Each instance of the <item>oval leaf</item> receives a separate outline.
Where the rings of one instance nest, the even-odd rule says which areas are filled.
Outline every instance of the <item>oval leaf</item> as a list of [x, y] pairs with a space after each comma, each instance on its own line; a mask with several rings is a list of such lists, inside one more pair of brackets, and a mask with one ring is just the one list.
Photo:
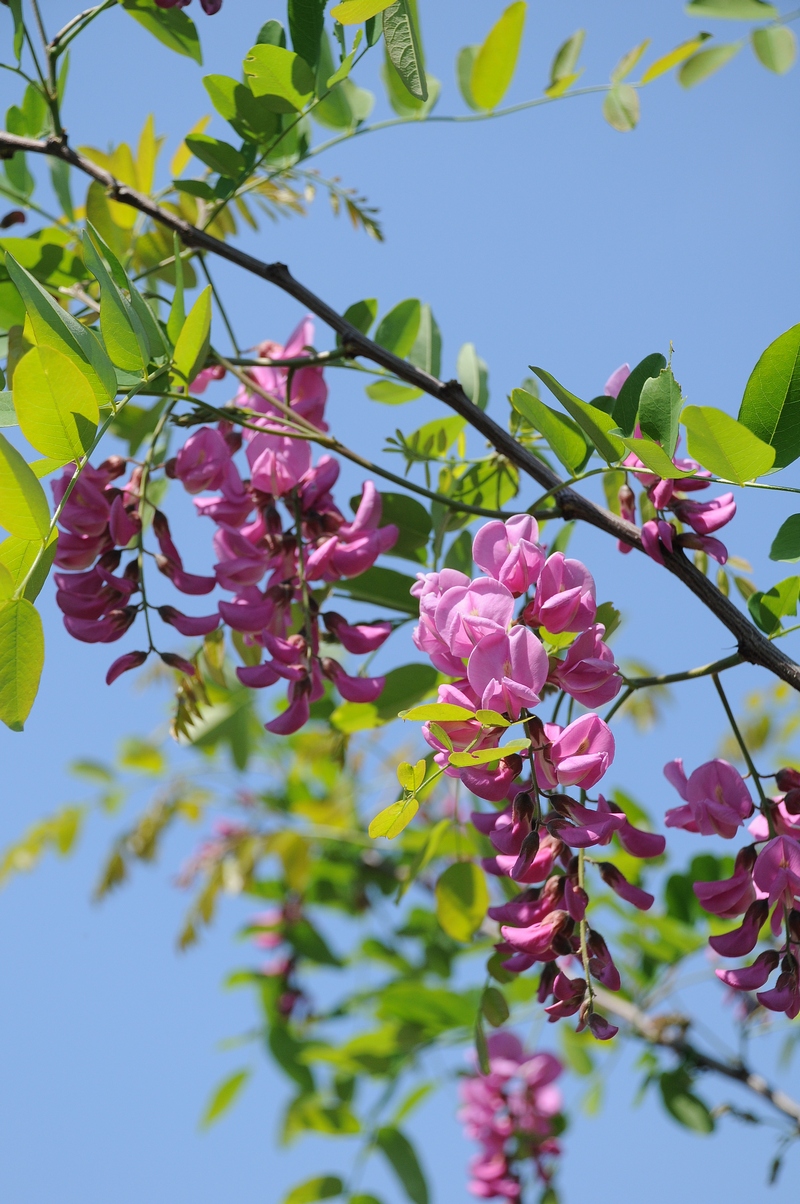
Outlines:
[[371, 822], [368, 829], [369, 835], [372, 839], [383, 836], [391, 840], [401, 833], [414, 817], [419, 809], [419, 801], [414, 797], [400, 800], [381, 811]]
[[660, 353], [651, 353], [635, 366], [623, 384], [616, 399], [612, 403], [611, 413], [614, 421], [626, 437], [632, 435], [636, 424], [642, 392], [648, 380], [658, 376], [662, 369], [666, 368], [667, 364], [665, 357]]
[[516, 66], [522, 38], [527, 6], [524, 0], [515, 0], [505, 11], [491, 30], [476, 54], [470, 78], [470, 92], [476, 106], [487, 111], [494, 109], [500, 104], [510, 85]]
[[385, 47], [388, 58], [406, 89], [417, 101], [428, 101], [428, 88], [420, 42], [409, 0], [397, 0], [383, 11], [383, 27]]
[[44, 640], [41, 620], [34, 606], [26, 599], [8, 600], [0, 606], [0, 719], [14, 731], [21, 731], [36, 697], [44, 659]]
[[284, 1198], [283, 1204], [314, 1204], [318, 1201], [335, 1198], [344, 1192], [344, 1184], [338, 1176], [325, 1175], [309, 1179], [293, 1188]]
[[800, 514], [794, 514], [784, 521], [772, 543], [769, 554], [770, 560], [782, 562], [794, 562], [800, 560]]
[[400, 712], [400, 718], [423, 722], [432, 721], [441, 722], [469, 720], [475, 718], [475, 712], [453, 704], [439, 703], [424, 705]]
[[630, 84], [619, 83], [611, 87], [605, 97], [603, 107], [603, 114], [607, 122], [615, 129], [620, 132], [629, 132], [637, 126], [640, 118], [640, 103], [638, 93]]
[[466, 943], [470, 941], [484, 919], [489, 902], [489, 894], [484, 875], [481, 869], [471, 861], [462, 861], [449, 866], [439, 878], [436, 885], [436, 913], [439, 924], [447, 934], [455, 940]]
[[413, 1146], [399, 1130], [393, 1127], [380, 1128], [375, 1137], [375, 1144], [384, 1154], [398, 1177], [410, 1200], [415, 1204], [429, 1204], [429, 1194], [425, 1178]]
[[549, 407], [538, 398], [525, 390], [518, 388], [511, 392], [511, 403], [514, 409], [532, 425], [543, 436], [554, 453], [570, 474], [575, 475], [586, 463], [591, 453], [591, 446], [587, 441], [579, 427], [570, 419]]
[[[204, 1113], [201, 1122], [201, 1128], [207, 1128], [221, 1117], [232, 1105], [249, 1078], [251, 1071], [244, 1069], [233, 1074], [222, 1082], [214, 1092]], [[312, 1200], [320, 1197], [308, 1197]]]
[[742, 485], [761, 476], [772, 468], [776, 450], [761, 440], [745, 426], [724, 412], [713, 407], [686, 406], [682, 412], [681, 419], [687, 430], [687, 447], [689, 454], [716, 475]]
[[616, 463], [625, 455], [625, 445], [619, 437], [610, 433], [617, 425], [611, 416], [581, 400], [567, 390], [548, 372], [532, 365], [531, 369], [542, 380], [584, 431], [606, 463]]
[[312, 70], [300, 56], [282, 47], [268, 44], [260, 44], [251, 48], [242, 66], [253, 96], [267, 98], [274, 112], [289, 113], [302, 110], [313, 96], [315, 82]]
[[523, 738], [518, 740], [512, 741], [502, 747], [478, 750], [450, 753], [449, 764], [460, 768], [488, 764], [509, 755], [523, 751], [530, 746], [530, 739]]
[[719, 19], [744, 20], [769, 20], [778, 16], [778, 11], [775, 6], [762, 0], [691, 0], [686, 6], [686, 13], [691, 16]]
[[399, 303], [382, 318], [376, 330], [374, 338], [377, 343], [400, 358], [406, 358], [416, 341], [420, 326], [422, 310], [421, 303], [416, 299], [408, 299]]
[[783, 74], [789, 71], [795, 62], [797, 54], [797, 43], [795, 33], [785, 25], [767, 27], [755, 30], [751, 34], [752, 45], [759, 60], [765, 67], [777, 74]]
[[33, 447], [44, 455], [63, 464], [80, 457], [90, 448], [95, 437], [99, 416], [97, 400], [89, 382], [74, 362], [57, 350], [46, 346], [34, 346], [19, 362], [14, 372], [13, 387], [15, 406], [22, 432]]
[[48, 503], [42, 487], [20, 452], [0, 433], [0, 525], [11, 535], [24, 540], [41, 540], [47, 536], [50, 525], [50, 515]]
[[674, 378], [671, 368], [663, 367], [659, 372], [646, 380], [641, 389], [638, 408], [638, 417], [641, 430], [644, 435], [660, 443], [669, 457], [674, 456], [679, 430], [679, 420], [682, 404], [681, 387]]
[[720, 44], [695, 54], [685, 62], [679, 73], [678, 78], [681, 85], [688, 89], [702, 82], [720, 69], [740, 51], [743, 43]]
[[704, 32], [696, 37], [685, 42], [652, 63], [643, 74], [640, 83], [644, 85], [682, 63], [694, 54], [711, 35]]
[[800, 457], [800, 323], [791, 328], [768, 346], [759, 359], [747, 383], [738, 417], [740, 421], [764, 442], [775, 448], [775, 468], [782, 468]]
[[189, 384], [203, 366], [207, 357], [210, 339], [212, 286], [207, 286], [198, 297], [184, 323], [176, 342], [173, 360], [175, 368]]

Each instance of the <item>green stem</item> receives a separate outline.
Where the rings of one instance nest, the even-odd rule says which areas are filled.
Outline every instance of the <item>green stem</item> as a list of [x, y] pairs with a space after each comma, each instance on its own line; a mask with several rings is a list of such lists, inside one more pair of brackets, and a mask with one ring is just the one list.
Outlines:
[[67, 48], [72, 41], [83, 32], [94, 19], [104, 11], [116, 6], [119, 0], [104, 0], [101, 4], [91, 9], [86, 10], [73, 18], [55, 35], [50, 43], [50, 47], [53, 59], [56, 60]]
[[152, 635], [149, 613], [150, 605], [147, 599], [145, 579], [144, 562], [145, 551], [144, 542], [146, 508], [148, 504], [146, 495], [149, 479], [152, 469], [156, 444], [178, 400], [172, 400], [166, 405], [154, 429], [142, 468], [139, 499], [140, 530], [137, 539], [138, 549], [139, 583], [148, 641], [148, 651], [157, 652]]
[[752, 777], [762, 804], [762, 810], [769, 822], [771, 835], [775, 835], [773, 827], [769, 802], [763, 788], [760, 777], [756, 769], [717, 673], [712, 673], [712, 679], [743, 757]]
[[230, 321], [221, 297], [212, 278], [206, 262], [206, 256], [201, 254], [199, 257], [201, 268], [211, 289], [230, 339], [232, 346], [237, 357], [241, 354], [239, 346]]
[[618, 697], [604, 718], [604, 722], [608, 724], [616, 713], [617, 713], [628, 699], [634, 692], [637, 687], [630, 686]]
[[623, 681], [630, 692], [644, 688], [665, 685], [691, 680], [704, 676], [718, 673], [743, 663], [743, 658], [738, 653], [715, 662], [685, 671], [656, 676], [633, 678], [624, 677]]
[[[593, 469], [585, 473], [574, 476], [566, 479], [539, 496], [533, 504], [534, 507], [539, 507], [545, 500], [563, 490], [566, 489], [591, 477], [609, 471], [609, 467], [605, 464], [603, 467]], [[550, 517], [556, 516], [551, 513]]]
[[[594, 996], [589, 965], [588, 940], [588, 923], [585, 918], [580, 921], [579, 929], [580, 939], [580, 952], [587, 988], [587, 995], [589, 1006], [589, 1012], [593, 1011]], [[578, 884], [581, 889], [585, 889], [584, 885], [585, 879], [585, 850], [581, 848], [578, 853]]]

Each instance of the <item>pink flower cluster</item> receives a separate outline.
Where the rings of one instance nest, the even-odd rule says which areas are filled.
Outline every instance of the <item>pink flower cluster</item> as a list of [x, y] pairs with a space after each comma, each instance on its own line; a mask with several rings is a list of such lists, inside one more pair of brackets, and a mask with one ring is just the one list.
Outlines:
[[[751, 964], [735, 969], [717, 969], [717, 976], [732, 989], [756, 992], [757, 1001], [769, 1010], [783, 1012], [793, 1020], [800, 1012], [800, 977], [798, 970], [800, 942], [800, 772], [783, 768], [776, 776], [780, 795], [766, 800], [748, 826], [753, 842], [739, 850], [731, 879], [694, 883], [694, 891], [704, 910], [726, 919], [742, 916], [740, 927], [709, 939], [709, 946], [722, 957], [742, 957], [752, 953], [759, 941], [762, 928], [769, 921], [771, 935], [775, 940], [783, 934], [782, 945], [764, 950]], [[732, 838], [755, 810], [746, 785], [737, 770], [725, 761], [717, 760], [702, 765], [687, 778], [680, 760], [669, 763], [664, 772], [686, 803], [667, 812], [666, 824], [701, 834]], [[773, 988], [763, 990], [774, 971], [780, 970]]]
[[[710, 473], [692, 459], [674, 459], [675, 466], [684, 471], [694, 471], [696, 475], [690, 478], [677, 480], [663, 479], [650, 471], [632, 451], [623, 462], [626, 467], [639, 470], [633, 474], [643, 487], [658, 516], [643, 523], [641, 532], [644, 551], [659, 564], [664, 564], [662, 547], [671, 552], [676, 545], [703, 551], [723, 565], [728, 561], [728, 551], [724, 544], [712, 536], [734, 518], [737, 505], [731, 492], [705, 502], [695, 501], [685, 495], [708, 488]], [[633, 524], [636, 520], [635, 495], [627, 483], [618, 490], [621, 516]], [[615, 371], [605, 386], [606, 395], [616, 397], [631, 371], [626, 363]], [[682, 528], [680, 534], [674, 522], [664, 516], [670, 510]], [[618, 545], [620, 552], [627, 553], [633, 549], [621, 540]], [[638, 425], [634, 434], [641, 436]]]
[[[471, 792], [505, 809], [471, 815], [474, 826], [490, 840], [497, 853], [482, 863], [488, 873], [511, 878], [526, 887], [515, 899], [488, 912], [501, 927], [500, 951], [506, 969], [516, 973], [543, 962], [539, 999], [555, 998], [547, 1010], [552, 1021], [579, 1012], [579, 1027], [589, 1026], [600, 1040], [617, 1031], [593, 1010], [586, 978], [571, 978], [567, 973], [581, 947], [578, 927], [585, 918], [589, 895], [578, 879], [578, 859], [571, 850], [609, 843], [614, 835], [633, 856], [654, 857], [664, 852], [665, 838], [635, 829], [617, 806], [600, 795], [592, 808], [584, 794], [599, 783], [614, 759], [615, 746], [610, 728], [596, 713], [586, 713], [563, 727], [531, 715], [545, 693], [562, 691], [585, 706], [599, 706], [617, 695], [622, 681], [596, 618], [595, 585], [585, 565], [558, 552], [548, 557], [538, 543], [538, 529], [531, 515], [520, 515], [486, 524], [475, 536], [472, 556], [485, 575], [472, 580], [455, 569], [421, 575], [412, 592], [420, 599], [420, 621], [413, 638], [440, 671], [456, 679], [439, 687], [438, 700], [474, 712], [483, 709], [499, 713], [507, 724], [522, 719], [532, 744], [522, 752], [503, 756], [500, 741], [507, 727], [477, 717], [426, 723], [422, 732], [446, 776], [459, 778]], [[589, 929], [590, 973], [610, 989], [619, 988], [619, 977], [602, 936]], [[654, 898], [628, 881], [610, 861], [596, 863], [605, 884], [636, 906], [649, 908]], [[449, 763], [453, 752], [497, 750], [497, 760], [465, 768]], [[546, 651], [537, 631], [547, 635], [574, 634], [563, 656]], [[582, 790], [581, 802], [562, 792], [572, 787]], [[516, 600], [521, 598], [521, 610], [515, 619]]]
[[531, 1164], [539, 1180], [547, 1186], [554, 1174], [554, 1160], [562, 1152], [555, 1136], [561, 1105], [560, 1091], [552, 1084], [562, 1072], [561, 1062], [548, 1053], [527, 1053], [519, 1039], [511, 1032], [499, 1032], [488, 1037], [489, 1074], [476, 1072], [461, 1080], [459, 1093], [462, 1104], [458, 1117], [464, 1126], [466, 1136], [480, 1144], [482, 1150], [470, 1162], [469, 1192], [477, 1198], [516, 1201], [521, 1198], [524, 1169]]
[[[288, 708], [266, 727], [277, 735], [294, 733], [308, 721], [311, 703], [322, 697], [326, 677], [346, 701], [373, 702], [383, 689], [383, 677], [349, 676], [336, 659], [320, 655], [320, 618], [326, 627], [325, 640], [357, 655], [373, 652], [393, 630], [390, 623], [351, 625], [335, 611], [321, 614], [311, 591], [315, 582], [331, 582], [360, 575], [397, 542], [397, 527], [381, 525], [381, 498], [372, 481], [364, 483], [361, 502], [350, 523], [334, 504], [331, 490], [339, 475], [339, 462], [324, 454], [313, 466], [309, 442], [286, 435], [279, 408], [241, 388], [234, 403], [264, 416], [252, 421], [266, 430], [247, 430], [245, 451], [251, 477], [243, 479], [235, 458], [244, 440], [226, 423], [195, 430], [165, 470], [191, 493], [197, 513], [215, 522], [213, 575], [199, 576], [186, 572], [165, 516], [156, 510], [152, 529], [159, 548], [154, 563], [181, 593], [194, 596], [209, 594], [218, 586], [233, 595], [208, 615], [188, 616], [169, 605], [157, 607], [161, 619], [188, 637], [205, 636], [224, 621], [264, 660], [237, 669], [240, 680], [249, 687], [263, 688], [282, 680], [288, 682]], [[97, 469], [85, 468], [60, 515], [61, 533], [57, 567], [91, 571], [57, 575], [58, 599], [69, 631], [79, 639], [106, 642], [122, 637], [145, 604], [134, 606], [127, 601], [139, 587], [139, 559], [131, 560], [121, 577], [113, 575], [123, 549], [140, 537], [141, 468], [135, 468], [124, 491], [110, 483], [125, 471], [126, 462], [117, 456]], [[327, 389], [320, 366], [304, 368], [257, 367], [252, 374], [265, 392], [323, 430]], [[307, 355], [314, 329], [306, 318], [283, 347], [269, 342], [258, 349], [264, 357], [288, 359]], [[144, 662], [148, 652], [128, 652], [111, 666], [107, 681]], [[161, 658], [189, 674], [194, 666], [171, 652]], [[198, 393], [220, 372], [211, 367], [192, 384]], [[74, 471], [70, 466], [53, 489], [59, 502]]]

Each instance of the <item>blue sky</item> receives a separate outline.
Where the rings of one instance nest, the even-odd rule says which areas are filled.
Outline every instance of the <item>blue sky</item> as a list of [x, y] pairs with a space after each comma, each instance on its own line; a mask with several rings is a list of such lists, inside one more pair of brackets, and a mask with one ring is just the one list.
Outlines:
[[[320, 157], [316, 164], [379, 205], [387, 239], [378, 245], [332, 216], [320, 196], [307, 219], [265, 225], [242, 243], [264, 259], [278, 259], [339, 310], [363, 296], [378, 296], [382, 311], [408, 295], [430, 302], [444, 336], [444, 375], [453, 375], [459, 345], [472, 340], [489, 365], [493, 412], [503, 420], [506, 395], [537, 362], [581, 396], [593, 396], [617, 364], [675, 344], [674, 371], [690, 401], [736, 411], [749, 372], [766, 344], [798, 320], [797, 159], [794, 124], [800, 76], [770, 76], [746, 49], [725, 71], [689, 94], [666, 78], [643, 92], [641, 127], [623, 136], [603, 123], [599, 98], [574, 99], [501, 121], [387, 131]], [[74, 858], [13, 882], [0, 899], [0, 953], [6, 982], [0, 1046], [0, 1194], [14, 1204], [216, 1200], [223, 1193], [272, 1200], [311, 1169], [335, 1169], [339, 1152], [317, 1140], [276, 1153], [275, 1122], [284, 1087], [264, 1064], [236, 1110], [209, 1134], [198, 1134], [197, 1117], [214, 1082], [247, 1059], [216, 1046], [253, 1022], [249, 997], [219, 990], [221, 978], [243, 958], [229, 938], [245, 913], [233, 904], [198, 950], [177, 956], [173, 940], [186, 902], [170, 880], [188, 846], [184, 837], [168, 844], [163, 860], [99, 908], [87, 902], [100, 860], [120, 819], [93, 826]], [[766, 1198], [765, 1168], [773, 1150], [767, 1133], [723, 1121], [718, 1136], [703, 1140], [676, 1128], [652, 1101], [633, 1111], [635, 1050], [625, 1050], [611, 1079], [608, 1104], [596, 1120], [578, 1114], [569, 1134], [562, 1181], [566, 1200], [624, 1201], [645, 1191], [650, 1202], [723, 1194], [729, 1204], [793, 1198], [790, 1171]], [[0, 839], [10, 841], [31, 821], [82, 795], [63, 767], [76, 755], [108, 757], [123, 734], [154, 730], [163, 718], [156, 700], [121, 681], [110, 693], [102, 682], [109, 651], [69, 642], [46, 589], [43, 601], [49, 654], [41, 694], [23, 736], [0, 731], [5, 780]], [[169, 139], [167, 157], [209, 104], [196, 67], [154, 44], [120, 9], [96, 22], [74, 59], [65, 120], [76, 146], [135, 140], [148, 111]], [[668, 672], [730, 651], [730, 635], [670, 578], [639, 556], [620, 557], [603, 537], [580, 530], [572, 545], [627, 618], [617, 648]], [[586, 82], [601, 82], [623, 53], [648, 35], [661, 54], [698, 29], [675, 0], [602, 6], [566, 0], [532, 7], [511, 102], [539, 93], [555, 46], [578, 27], [587, 27]], [[614, 778], [659, 814], [674, 801], [660, 774], [664, 761], [681, 754], [692, 767], [713, 752], [723, 730], [722, 716], [708, 682], [685, 687], [663, 728], [643, 737], [622, 726]], [[421, 0], [429, 70], [443, 81], [441, 113], [464, 113], [452, 67], [459, 46], [481, 40], [502, 5], [474, 0]], [[336, 375], [329, 411], [336, 432], [373, 458], [398, 423], [407, 432], [441, 411], [427, 398], [391, 412], [366, 400], [358, 381]], [[467, 1147], [460, 1137], [447, 1091], [414, 1120], [438, 1204], [462, 1202]], [[293, 302], [259, 281], [222, 267], [217, 274], [244, 344], [288, 334], [302, 313]], [[208, 70], [233, 74], [262, 21], [282, 11], [250, 0], [226, 0], [220, 17], [198, 17]], [[730, 549], [751, 559], [762, 588], [784, 575], [760, 553], [792, 507], [752, 493], [731, 530]], [[201, 572], [206, 543], [187, 522], [179, 528]], [[738, 699], [759, 682], [758, 673], [741, 668], [730, 681]], [[60, 0], [47, 0], [46, 17], [53, 28], [74, 11]], [[368, 1184], [399, 1204], [397, 1188], [377, 1170]], [[739, 36], [744, 26], [710, 22], [720, 41]], [[18, 98], [8, 75], [0, 81], [4, 105]], [[526, 483], [521, 499], [528, 506], [537, 488]], [[771, 1044], [763, 1068], [775, 1074]]]

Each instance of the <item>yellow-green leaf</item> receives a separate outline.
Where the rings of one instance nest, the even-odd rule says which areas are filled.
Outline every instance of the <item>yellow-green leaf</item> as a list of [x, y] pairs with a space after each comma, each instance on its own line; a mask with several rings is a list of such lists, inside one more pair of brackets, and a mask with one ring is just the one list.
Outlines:
[[22, 595], [31, 602], [34, 602], [46, 580], [53, 563], [57, 547], [58, 531], [54, 529], [41, 557], [36, 561], [42, 549], [42, 540], [38, 538], [34, 540], [22, 539], [11, 535], [0, 543], [0, 564], [11, 574], [14, 592], [23, 581], [27, 581]]
[[688, 59], [680, 70], [678, 78], [681, 85], [686, 88], [690, 88], [702, 82], [720, 69], [740, 51], [744, 43], [721, 44], [698, 52]]
[[184, 323], [176, 342], [173, 359], [174, 366], [178, 373], [190, 384], [203, 366], [207, 357], [210, 339], [212, 287], [207, 286], [198, 297]]
[[551, 65], [549, 85], [545, 90], [546, 94], [550, 96], [561, 95], [579, 76], [581, 72], [577, 68], [578, 61], [585, 39], [585, 29], [579, 29], [559, 47]]
[[585, 464], [591, 454], [591, 447], [581, 430], [571, 419], [550, 408], [537, 397], [523, 389], [514, 389], [511, 394], [511, 405], [520, 414], [545, 438], [550, 448], [571, 475], [575, 475]]
[[100, 286], [100, 325], [106, 349], [113, 363], [122, 370], [141, 374], [150, 358], [148, 340], [141, 322], [128, 299], [107, 269], [88, 232], [84, 230], [83, 241], [84, 262]]
[[411, 792], [418, 790], [424, 782], [426, 769], [426, 763], [423, 758], [414, 765], [403, 761], [397, 768], [397, 777], [400, 785]]
[[578, 398], [566, 389], [546, 370], [531, 365], [532, 369], [571, 415], [591, 441], [604, 460], [610, 464], [616, 463], [625, 455], [625, 446], [621, 439], [612, 433], [618, 426], [610, 415]]
[[0, 525], [11, 535], [26, 540], [41, 540], [47, 535], [50, 524], [50, 514], [47, 500], [41, 485], [20, 453], [4, 436], [0, 433]]
[[653, 62], [643, 74], [640, 82], [643, 86], [684, 62], [700, 49], [704, 41], [708, 40], [713, 35], [703, 32], [695, 37], [685, 42]]
[[508, 727], [510, 722], [499, 713], [489, 709], [480, 709], [475, 712], [475, 717], [482, 725]]
[[620, 132], [629, 132], [637, 126], [640, 118], [640, 103], [638, 93], [630, 84], [620, 83], [611, 87], [605, 97], [603, 107], [603, 114], [607, 122], [615, 129]]
[[232, 1105], [249, 1078], [251, 1071], [243, 1069], [226, 1078], [217, 1088], [213, 1094], [208, 1104], [201, 1120], [201, 1128], [207, 1128], [222, 1116]]
[[443, 722], [454, 721], [461, 721], [475, 718], [475, 713], [465, 708], [453, 704], [437, 703], [418, 706], [398, 713], [400, 718], [422, 722], [433, 721]]
[[641, 438], [632, 438], [623, 439], [627, 447], [634, 452], [646, 467], [664, 479], [672, 479], [676, 480], [694, 475], [694, 470], [686, 471], [678, 469], [667, 454], [663, 447], [651, 439], [645, 437]]
[[419, 803], [416, 797], [412, 797], [395, 802], [382, 811], [371, 821], [368, 831], [371, 838], [376, 838], [382, 836], [392, 839], [401, 833], [414, 817], [419, 809]]
[[489, 904], [489, 895], [484, 874], [478, 866], [468, 860], [449, 866], [440, 877], [436, 885], [436, 913], [438, 921], [445, 932], [455, 940], [466, 943], [471, 939], [483, 921]]
[[626, 78], [640, 60], [651, 43], [651, 39], [647, 38], [638, 45], [624, 55], [611, 74], [612, 83], [620, 83]]
[[37, 694], [44, 657], [44, 640], [41, 620], [34, 606], [25, 598], [4, 602], [0, 607], [0, 720], [14, 731], [21, 731]]
[[254, 96], [267, 98], [273, 111], [283, 113], [301, 111], [313, 96], [315, 82], [313, 72], [307, 63], [297, 54], [279, 46], [268, 44], [259, 44], [250, 49], [243, 65], [245, 75]]
[[15, 408], [22, 432], [33, 447], [47, 457], [63, 464], [80, 457], [90, 448], [95, 437], [100, 414], [95, 393], [86, 377], [71, 359], [54, 348], [42, 345], [33, 347], [18, 364], [14, 373], [13, 388]]
[[516, 0], [505, 11], [489, 33], [475, 56], [470, 79], [470, 92], [475, 103], [479, 108], [488, 111], [498, 107], [511, 83], [516, 66], [522, 38], [527, 6], [524, 0]]
[[754, 51], [760, 62], [768, 69], [777, 74], [784, 74], [790, 70], [797, 58], [797, 41], [793, 30], [784, 25], [773, 25], [751, 31], [751, 39]]
[[686, 406], [681, 414], [681, 419], [687, 430], [687, 447], [689, 454], [716, 475], [742, 485], [761, 476], [772, 468], [776, 456], [775, 448], [765, 443], [744, 425], [724, 412], [713, 407]]
[[342, 25], [355, 24], [364, 22], [389, 7], [393, 0], [344, 0], [330, 10], [330, 15]]
[[461, 768], [489, 764], [511, 754], [520, 752], [530, 747], [530, 739], [522, 738], [511, 742], [501, 747], [450, 753], [449, 762], [453, 766]]

